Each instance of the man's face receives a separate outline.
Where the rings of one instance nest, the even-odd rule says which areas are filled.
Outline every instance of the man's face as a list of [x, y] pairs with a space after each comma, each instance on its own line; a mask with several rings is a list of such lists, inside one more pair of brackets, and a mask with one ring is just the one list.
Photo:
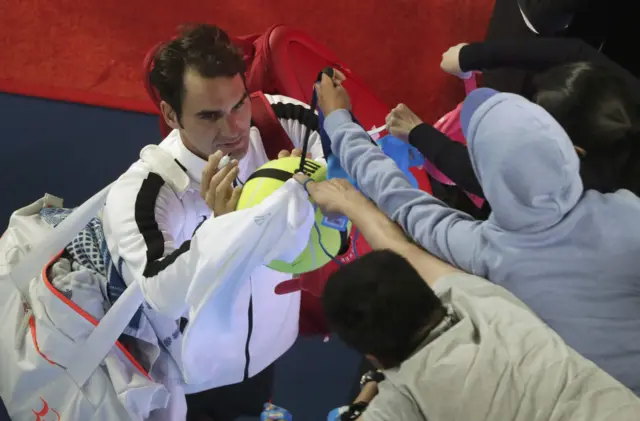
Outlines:
[[187, 147], [202, 158], [206, 159], [218, 150], [236, 159], [242, 159], [248, 151], [250, 139], [251, 110], [250, 99], [243, 80], [239, 74], [233, 77], [203, 78], [197, 71], [189, 69], [185, 72], [184, 81], [185, 90], [182, 108], [181, 128], [176, 124]]

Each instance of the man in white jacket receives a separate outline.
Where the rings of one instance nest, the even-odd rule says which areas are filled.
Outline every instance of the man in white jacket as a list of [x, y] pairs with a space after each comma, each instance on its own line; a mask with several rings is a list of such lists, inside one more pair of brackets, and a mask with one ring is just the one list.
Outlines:
[[[225, 241], [216, 218], [234, 210], [243, 184], [254, 171], [268, 160], [260, 133], [251, 123], [251, 106], [243, 77], [245, 66], [241, 53], [231, 44], [227, 33], [212, 25], [196, 25], [162, 47], [156, 55], [149, 79], [160, 95], [162, 116], [173, 131], [158, 145], [188, 176], [188, 186], [180, 188], [167, 174], [161, 174], [156, 168], [166, 169], [168, 165], [152, 166], [144, 159], [134, 163], [119, 179], [110, 191], [103, 217], [106, 241], [113, 261], [125, 282], [130, 285], [134, 277], [142, 278], [142, 289], [146, 300], [152, 310], [185, 324], [188, 311], [185, 299], [186, 285], [205, 261], [216, 257], [204, 250], [202, 244], [219, 245]], [[210, 352], [213, 375], [210, 381], [187, 389], [188, 419], [198, 419], [209, 416], [217, 421], [233, 420], [242, 415], [260, 415], [262, 404], [270, 398], [272, 381], [272, 363], [290, 347], [297, 337], [300, 302], [300, 292], [277, 296], [273, 290], [277, 284], [292, 277], [258, 266], [232, 306], [231, 329], [220, 334]], [[296, 148], [301, 147], [305, 130], [312, 130], [309, 149], [313, 159], [323, 156], [317, 131], [318, 118], [305, 104], [290, 98], [266, 95], [275, 113]], [[219, 170], [224, 156], [232, 159]], [[198, 248], [190, 245], [197, 238]]]

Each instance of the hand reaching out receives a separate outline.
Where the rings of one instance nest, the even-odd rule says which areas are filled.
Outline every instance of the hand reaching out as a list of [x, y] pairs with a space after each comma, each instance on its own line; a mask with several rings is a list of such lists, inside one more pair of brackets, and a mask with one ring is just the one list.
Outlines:
[[404, 141], [408, 141], [410, 132], [417, 126], [424, 122], [404, 104], [399, 104], [387, 115], [386, 119], [387, 129], [390, 134]]
[[336, 213], [341, 214], [345, 214], [347, 209], [362, 200], [367, 200], [348, 180], [336, 178], [320, 182], [316, 182], [312, 180], [307, 176], [302, 174], [295, 174], [294, 179], [304, 186], [306, 190], [315, 203], [319, 206], [323, 213], [328, 214]]
[[465, 43], [461, 43], [456, 45], [449, 48], [446, 52], [442, 54], [441, 69], [447, 73], [456, 76], [465, 78], [467, 74], [461, 69], [460, 64], [460, 53], [463, 47], [469, 44]]
[[325, 74], [323, 74], [320, 82], [315, 87], [318, 98], [318, 105], [323, 114], [326, 116], [337, 110], [342, 109], [350, 110], [351, 106], [350, 99], [348, 94], [342, 85], [346, 78], [343, 73], [334, 69], [334, 77], [332, 78]]

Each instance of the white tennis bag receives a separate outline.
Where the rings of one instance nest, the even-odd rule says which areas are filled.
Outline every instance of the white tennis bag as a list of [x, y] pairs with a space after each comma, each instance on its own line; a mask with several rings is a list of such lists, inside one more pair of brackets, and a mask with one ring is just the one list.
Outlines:
[[185, 420], [186, 407], [180, 385], [155, 383], [117, 340], [144, 300], [137, 281], [132, 283], [98, 323], [80, 308], [74, 306], [50, 284], [44, 269], [104, 206], [109, 186], [85, 202], [54, 229], [39, 217], [42, 207], [61, 206], [61, 200], [48, 196], [31, 205], [17, 211], [11, 216], [9, 227], [0, 242], [0, 393], [12, 421], [63, 421], [168, 420], [172, 421]]

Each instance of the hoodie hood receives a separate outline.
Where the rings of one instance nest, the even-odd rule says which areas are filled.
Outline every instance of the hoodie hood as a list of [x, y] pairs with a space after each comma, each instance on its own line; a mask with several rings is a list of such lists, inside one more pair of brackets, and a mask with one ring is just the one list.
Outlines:
[[487, 199], [493, 209], [489, 220], [504, 230], [534, 232], [544, 230], [558, 223], [578, 202], [584, 190], [579, 173], [579, 158], [567, 134], [555, 119], [542, 108], [517, 95], [501, 93], [489, 97], [474, 110], [465, 133], [473, 167]]

